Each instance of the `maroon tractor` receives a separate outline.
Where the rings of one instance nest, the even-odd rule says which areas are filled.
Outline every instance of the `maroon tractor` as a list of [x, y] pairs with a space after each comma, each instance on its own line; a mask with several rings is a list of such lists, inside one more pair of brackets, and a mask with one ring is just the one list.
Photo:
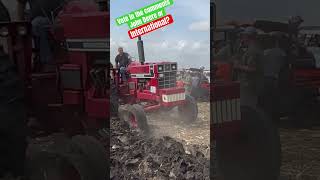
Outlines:
[[[28, 116], [28, 122], [32, 130], [31, 136], [40, 138], [49, 139], [45, 142], [30, 143], [27, 152], [27, 176], [31, 179], [68, 179], [95, 180], [108, 178], [107, 165], [107, 150], [99, 140], [104, 136], [108, 135], [104, 129], [108, 127], [110, 115], [117, 113], [109, 111], [110, 104], [114, 107], [118, 105], [109, 102], [114, 98], [110, 91], [109, 70], [109, 13], [99, 10], [98, 5], [92, 2], [72, 1], [65, 5], [51, 25], [46, 28], [54, 56], [54, 60], [51, 64], [43, 65], [38, 69], [36, 58], [39, 52], [39, 47], [31, 33], [31, 24], [27, 22], [0, 22], [0, 38], [7, 40], [9, 65], [1, 69], [1, 78], [9, 76], [1, 83], [1, 91], [9, 95], [16, 92], [15, 79], [22, 79], [27, 99], [26, 105]], [[18, 77], [11, 73], [12, 63], [18, 71]]]
[[122, 81], [122, 77], [120, 77], [118, 69], [112, 69], [113, 82], [118, 88], [118, 94], [120, 98], [121, 104], [127, 104], [121, 108], [119, 113], [133, 128], [137, 128], [148, 133], [149, 129], [145, 113], [160, 110], [169, 110], [177, 106], [182, 119], [189, 123], [194, 122], [197, 118], [198, 110], [196, 101], [193, 97], [186, 95], [184, 87], [177, 86], [177, 73], [178, 67], [176, 62], [165, 62], [167, 61], [153, 63], [149, 62], [145, 62], [143, 44], [140, 36], [137, 45], [138, 43], [139, 62], [133, 61], [126, 70], [128, 79], [127, 81]]

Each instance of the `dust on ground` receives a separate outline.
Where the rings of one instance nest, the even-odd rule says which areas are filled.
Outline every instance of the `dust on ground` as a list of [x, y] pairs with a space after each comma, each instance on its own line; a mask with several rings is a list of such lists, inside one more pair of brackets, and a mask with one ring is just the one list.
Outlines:
[[194, 147], [198, 147], [207, 157], [209, 157], [210, 151], [210, 106], [209, 102], [198, 102], [198, 120], [192, 123], [187, 123], [180, 118], [177, 109], [173, 109], [168, 112], [152, 113], [148, 114], [148, 123], [152, 131], [152, 135], [158, 138], [165, 136], [169, 136], [183, 143], [186, 147], [190, 146]]
[[281, 142], [282, 148], [282, 159], [281, 176], [280, 180], [320, 180], [320, 127], [310, 129], [280, 129]]

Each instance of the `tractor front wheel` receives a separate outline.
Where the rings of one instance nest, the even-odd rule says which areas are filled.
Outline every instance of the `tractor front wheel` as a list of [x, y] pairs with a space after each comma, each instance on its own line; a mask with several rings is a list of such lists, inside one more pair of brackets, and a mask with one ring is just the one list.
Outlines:
[[194, 97], [190, 96], [191, 95], [186, 95], [186, 103], [183, 105], [178, 107], [178, 110], [181, 117], [188, 122], [193, 122], [197, 120], [198, 114], [198, 108], [197, 103]]
[[246, 107], [241, 107], [241, 130], [239, 135], [233, 137], [227, 136], [217, 138], [216, 143], [215, 156], [217, 160], [217, 167], [218, 173], [225, 180], [268, 180], [277, 180], [280, 174], [281, 156], [281, 149], [279, 132], [270, 119], [261, 111], [254, 108]]
[[147, 122], [147, 119], [146, 114], [142, 106], [137, 104], [133, 104], [135, 105], [128, 105], [124, 106], [119, 109], [119, 114], [120, 118], [127, 122], [132, 129], [137, 129], [141, 131], [141, 132], [145, 134], [149, 134], [150, 131], [149, 126]]

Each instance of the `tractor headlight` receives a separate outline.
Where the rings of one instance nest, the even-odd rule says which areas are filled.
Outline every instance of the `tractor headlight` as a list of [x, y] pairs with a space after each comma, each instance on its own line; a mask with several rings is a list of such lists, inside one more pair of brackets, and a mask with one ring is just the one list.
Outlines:
[[18, 26], [17, 32], [18, 30], [18, 34], [22, 36], [27, 34], [27, 30], [26, 27], [22, 26], [20, 26], [19, 28]]
[[6, 27], [2, 27], [0, 30], [0, 36], [8, 36], [9, 32], [8, 28]]
[[163, 65], [158, 65], [158, 72], [162, 72], [163, 70]]
[[172, 70], [177, 70], [177, 64], [172, 64], [171, 67]]

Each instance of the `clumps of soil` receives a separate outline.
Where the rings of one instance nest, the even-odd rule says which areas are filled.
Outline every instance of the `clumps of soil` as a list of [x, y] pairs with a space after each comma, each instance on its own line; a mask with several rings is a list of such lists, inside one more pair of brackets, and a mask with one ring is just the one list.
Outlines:
[[196, 150], [190, 151], [192, 150], [186, 151], [181, 143], [169, 137], [165, 137], [157, 139], [147, 137], [138, 132], [130, 130], [129, 126], [124, 122], [118, 119], [111, 119], [110, 129], [111, 127], [110, 151], [110, 177], [112, 180], [129, 179], [155, 179], [159, 180], [166, 179], [199, 179], [204, 180], [209, 179], [209, 159], [205, 158], [204, 154]]

